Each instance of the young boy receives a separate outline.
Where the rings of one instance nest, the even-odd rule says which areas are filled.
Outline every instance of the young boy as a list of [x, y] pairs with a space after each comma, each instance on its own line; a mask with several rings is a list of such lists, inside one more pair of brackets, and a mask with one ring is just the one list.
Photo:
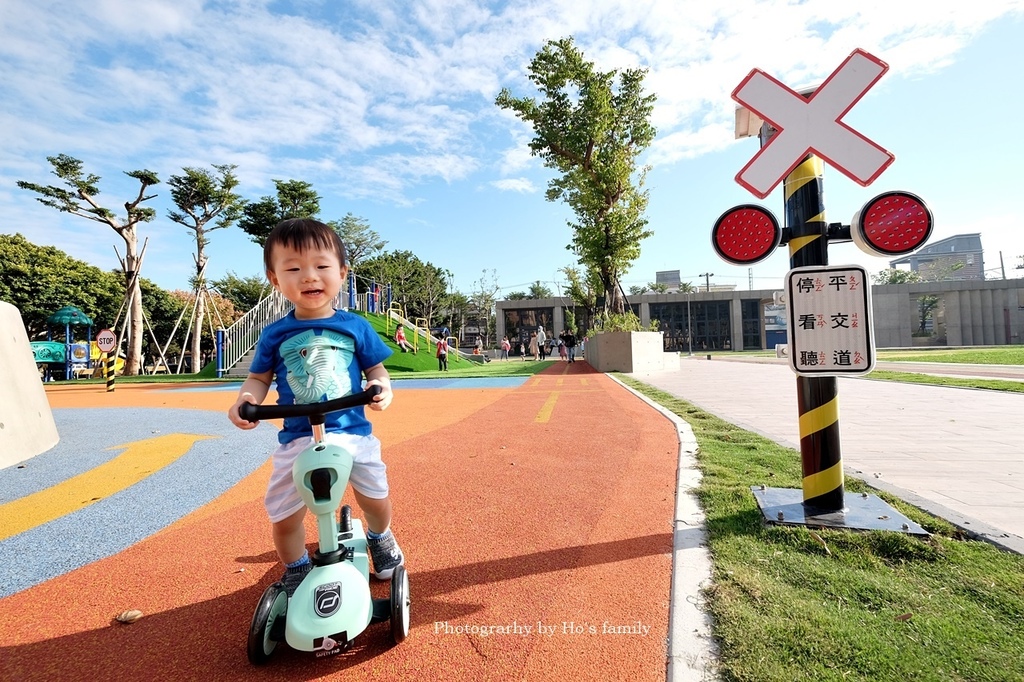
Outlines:
[[[369, 408], [384, 411], [392, 401], [390, 378], [382, 363], [392, 353], [362, 317], [334, 309], [332, 304], [347, 276], [345, 248], [331, 227], [312, 219], [290, 219], [276, 225], [264, 245], [264, 262], [269, 282], [296, 307], [284, 317], [263, 330], [247, 377], [227, 415], [233, 424], [245, 430], [257, 426], [239, 417], [239, 406], [245, 402], [260, 404], [266, 398], [273, 378], [277, 380], [278, 404], [321, 402], [358, 392], [364, 375], [367, 385], [379, 385], [382, 389]], [[355, 461], [350, 480], [358, 504], [366, 520], [368, 542], [376, 578], [388, 580], [396, 567], [404, 563], [404, 557], [390, 529], [392, 512], [385, 466], [381, 458], [380, 445], [361, 407], [328, 414], [326, 424], [326, 439], [353, 452]], [[288, 418], [278, 436], [279, 445], [272, 455], [273, 469], [265, 498], [274, 545], [286, 570], [282, 580], [290, 597], [312, 567], [305, 546], [305, 507], [292, 480], [292, 465], [298, 454], [312, 441], [312, 432], [307, 418]]]

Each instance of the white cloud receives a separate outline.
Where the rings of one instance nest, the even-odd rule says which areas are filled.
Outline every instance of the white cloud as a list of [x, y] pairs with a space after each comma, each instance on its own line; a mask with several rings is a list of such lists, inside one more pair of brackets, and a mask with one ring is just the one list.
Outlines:
[[[0, 121], [10, 142], [0, 161], [7, 170], [25, 164], [23, 156], [64, 152], [86, 156], [107, 176], [143, 158], [156, 169], [182, 158], [239, 163], [243, 181], [262, 187], [286, 168], [324, 174], [308, 180], [335, 183], [351, 194], [401, 202], [415, 185], [437, 179], [450, 183], [481, 168], [511, 177], [532, 165], [523, 124], [497, 112], [492, 100], [503, 84], [520, 96], [534, 93], [525, 76], [527, 64], [544, 40], [573, 34], [586, 55], [603, 68], [648, 67], [647, 87], [659, 97], [653, 116], [660, 135], [649, 153], [653, 161], [667, 164], [719, 150], [731, 142], [733, 106], [728, 93], [754, 65], [791, 84], [821, 81], [856, 47], [877, 51], [899, 76], [913, 77], [943, 68], [988, 23], [1008, 13], [1024, 11], [1022, 0], [899, 2], [889, 0], [709, 3], [702, 0], [603, 0], [587, 3], [541, 0], [500, 4], [472, 0], [338, 4], [292, 5], [288, 14], [276, 13], [273, 3], [205, 4], [200, 2], [103, 0], [82, 11], [77, 2], [13, 0], [0, 18], [0, 86], [6, 94]], [[489, 151], [478, 141], [481, 133], [501, 141]]]
[[528, 178], [506, 178], [489, 183], [493, 186], [504, 191], [512, 191], [522, 193], [535, 193], [538, 189]]

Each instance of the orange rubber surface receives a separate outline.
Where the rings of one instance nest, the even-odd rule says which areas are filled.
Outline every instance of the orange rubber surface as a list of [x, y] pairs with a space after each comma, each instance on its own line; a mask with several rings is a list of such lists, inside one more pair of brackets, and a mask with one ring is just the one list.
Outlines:
[[[404, 643], [393, 646], [388, 623], [370, 625], [345, 654], [319, 659], [280, 644], [267, 666], [250, 666], [245, 651], [248, 627], [259, 596], [280, 574], [261, 500], [270, 464], [265, 464], [210, 503], [122, 552], [1, 599], [0, 678], [14, 680], [471, 680], [665, 680], [673, 520], [678, 443], [673, 424], [585, 362], [555, 364], [515, 389], [396, 389], [396, 400], [385, 413], [367, 411], [383, 444], [395, 510], [392, 526], [408, 560], [412, 629]], [[48, 388], [52, 407], [143, 406], [227, 410], [235, 391], [181, 392], [162, 386], [122, 385], [111, 395], [94, 385]], [[113, 616], [127, 609], [140, 609], [145, 616], [129, 626], [115, 622]], [[386, 597], [389, 584], [373, 581], [374, 596]], [[316, 527], [308, 516], [311, 551]], [[28, 562], [32, 557], [3, 557]]]

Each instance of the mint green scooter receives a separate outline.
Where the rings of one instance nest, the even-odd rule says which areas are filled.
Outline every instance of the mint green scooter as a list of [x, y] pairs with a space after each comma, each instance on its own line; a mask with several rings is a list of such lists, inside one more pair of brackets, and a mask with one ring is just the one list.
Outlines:
[[263, 594], [254, 613], [249, 633], [247, 649], [249, 661], [254, 664], [266, 664], [279, 642], [285, 642], [293, 649], [312, 652], [318, 657], [335, 655], [349, 648], [353, 639], [372, 623], [390, 620], [392, 639], [398, 644], [407, 637], [410, 626], [409, 580], [404, 566], [397, 567], [392, 575], [389, 599], [372, 599], [369, 587], [369, 563], [366, 538], [360, 519], [352, 519], [350, 506], [342, 507], [337, 521], [335, 516], [348, 483], [353, 463], [352, 455], [341, 447], [324, 443], [324, 416], [333, 411], [369, 404], [381, 388], [372, 386], [363, 392], [321, 403], [290, 405], [242, 405], [239, 414], [248, 421], [299, 416], [309, 417], [315, 441], [298, 456], [293, 466], [293, 478], [304, 503], [317, 517], [319, 549], [310, 557], [314, 566], [289, 600], [282, 582], [271, 584]]

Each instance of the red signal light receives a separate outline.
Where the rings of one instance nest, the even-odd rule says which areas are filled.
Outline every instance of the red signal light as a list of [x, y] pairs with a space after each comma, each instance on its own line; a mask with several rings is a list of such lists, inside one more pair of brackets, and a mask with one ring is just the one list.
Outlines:
[[925, 243], [931, 234], [934, 222], [932, 212], [921, 198], [909, 192], [894, 191], [882, 194], [869, 201], [855, 214], [851, 223], [851, 237], [858, 247], [871, 255], [892, 256], [910, 253]]
[[749, 265], [765, 259], [780, 245], [782, 234], [778, 221], [770, 211], [757, 205], [740, 205], [728, 210], [716, 222], [712, 231], [712, 243], [719, 256], [727, 262], [737, 265]]

